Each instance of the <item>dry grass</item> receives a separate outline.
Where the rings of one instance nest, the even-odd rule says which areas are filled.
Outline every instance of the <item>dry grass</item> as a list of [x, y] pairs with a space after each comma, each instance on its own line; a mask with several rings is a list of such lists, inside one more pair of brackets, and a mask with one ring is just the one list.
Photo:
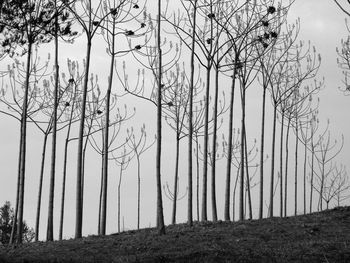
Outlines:
[[167, 234], [160, 237], [155, 229], [145, 229], [138, 231], [130, 231], [119, 234], [115, 234], [103, 237], [91, 236], [77, 240], [67, 240], [59, 242], [40, 242], [16, 246], [8, 246], [0, 247], [0, 262], [309, 262], [350, 262], [350, 207], [343, 207], [309, 215], [284, 218], [277, 218], [239, 222], [195, 223], [193, 227], [182, 224], [166, 227]]

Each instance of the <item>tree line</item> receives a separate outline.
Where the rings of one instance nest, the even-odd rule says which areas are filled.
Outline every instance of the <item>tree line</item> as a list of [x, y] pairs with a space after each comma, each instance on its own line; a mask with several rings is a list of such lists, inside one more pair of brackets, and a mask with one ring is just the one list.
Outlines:
[[[194, 220], [209, 221], [208, 209], [211, 205], [211, 220], [217, 221], [220, 216], [217, 206], [218, 163], [225, 162], [224, 203], [223, 220], [235, 220], [235, 211], [237, 206], [239, 220], [253, 217], [253, 205], [259, 207], [258, 218], [276, 216], [276, 205], [279, 200], [279, 216], [287, 216], [287, 208], [292, 202], [286, 193], [294, 191], [294, 215], [301, 207], [304, 213], [315, 211], [315, 198], [317, 211], [328, 208], [332, 200], [338, 205], [347, 198], [349, 183], [345, 166], [335, 161], [343, 147], [344, 139], [334, 140], [330, 131], [329, 122], [318, 119], [320, 104], [317, 95], [323, 87], [324, 80], [317, 75], [321, 64], [321, 56], [312, 44], [299, 38], [301, 24], [299, 20], [289, 22], [288, 13], [294, 1], [263, 1], [181, 0], [174, 2], [157, 0], [157, 4], [134, 0], [75, 1], [69, 0], [55, 0], [25, 1], [9, 0], [0, 4], [1, 61], [5, 65], [0, 73], [4, 83], [0, 93], [1, 113], [12, 117], [20, 123], [16, 200], [9, 243], [22, 242], [23, 233], [28, 127], [37, 128], [43, 135], [40, 176], [38, 192], [35, 233], [35, 241], [39, 236], [44, 170], [48, 137], [52, 136], [46, 240], [53, 240], [54, 205], [57, 174], [57, 143], [64, 145], [64, 155], [61, 195], [59, 240], [63, 234], [66, 186], [70, 142], [76, 141], [75, 238], [82, 238], [86, 156], [92, 148], [101, 158], [100, 190], [98, 216], [98, 235], [106, 235], [106, 229], [110, 163], [114, 162], [119, 166], [118, 197], [118, 232], [121, 224], [120, 204], [123, 173], [134, 157], [137, 163], [137, 229], [140, 225], [142, 200], [141, 191], [141, 155], [151, 147], [156, 146], [155, 171], [157, 200], [156, 205], [156, 223], [160, 234], [165, 234], [163, 195], [172, 199], [172, 224], [176, 223], [178, 200], [187, 197], [187, 223], [192, 226]], [[147, 136], [146, 127], [125, 129], [130, 121], [136, 114], [136, 110], [120, 104], [121, 96], [128, 96], [155, 106], [156, 132], [155, 140]], [[174, 184], [163, 189], [162, 174], [162, 154], [166, 150], [162, 143], [164, 124], [174, 130], [175, 155]], [[252, 92], [261, 94], [260, 139], [251, 143], [247, 126], [247, 105]], [[108, 59], [108, 78], [102, 81], [92, 72], [94, 44], [104, 42]], [[83, 65], [68, 58], [66, 71], [62, 69], [60, 51], [78, 39], [84, 38], [86, 46]], [[179, 191], [181, 143], [185, 138], [186, 142], [187, 192], [182, 196]], [[348, 39], [338, 49], [340, 67], [344, 69], [345, 94], [349, 91], [347, 80], [349, 70]], [[39, 55], [41, 46], [48, 44], [53, 50], [43, 63]], [[252, 192], [256, 185], [258, 189], [258, 204], [253, 204]], [[303, 190], [302, 204], [298, 204], [298, 188]], [[57, 133], [66, 134], [63, 142], [57, 140]], [[266, 125], [272, 128], [272, 134], [266, 134]], [[269, 103], [272, 116], [266, 116]], [[271, 153], [266, 150], [267, 143], [271, 143]], [[135, 73], [132, 68], [136, 64], [139, 68]], [[265, 206], [265, 195], [270, 196]], [[118, 69], [116, 62], [124, 65]]]

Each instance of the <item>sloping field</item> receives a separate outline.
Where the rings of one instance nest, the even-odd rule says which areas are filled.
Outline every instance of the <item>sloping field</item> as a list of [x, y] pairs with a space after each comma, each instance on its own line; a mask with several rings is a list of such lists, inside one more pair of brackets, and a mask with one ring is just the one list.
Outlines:
[[246, 221], [234, 223], [227, 222], [207, 223], [195, 223], [193, 227], [182, 224], [166, 227], [167, 235], [159, 236], [155, 229], [145, 229], [138, 231], [130, 231], [119, 234], [115, 234], [103, 237], [91, 236], [77, 240], [67, 240], [59, 242], [40, 242], [15, 246], [0, 246], [0, 262], [338, 262], [350, 262], [350, 207], [342, 207], [335, 209], [303, 216]]

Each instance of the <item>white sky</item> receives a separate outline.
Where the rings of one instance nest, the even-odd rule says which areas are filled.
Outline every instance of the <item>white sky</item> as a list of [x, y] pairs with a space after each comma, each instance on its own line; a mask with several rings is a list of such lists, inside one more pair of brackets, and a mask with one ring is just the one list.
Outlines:
[[[346, 165], [350, 154], [350, 126], [347, 111], [350, 97], [344, 97], [338, 89], [342, 84], [342, 74], [336, 63], [336, 46], [339, 46], [340, 39], [348, 36], [345, 26], [344, 15], [331, 0], [296, 0], [289, 14], [289, 21], [293, 22], [299, 16], [301, 20], [301, 30], [300, 39], [306, 41], [310, 40], [322, 57], [322, 64], [319, 73], [319, 79], [325, 76], [325, 87], [319, 95], [320, 99], [320, 121], [325, 124], [328, 118], [331, 122], [330, 129], [334, 138], [339, 138], [343, 133], [345, 137], [344, 148], [337, 161]], [[19, 123], [8, 117], [2, 115], [0, 121], [0, 168], [1, 166], [0, 205], [9, 200], [14, 206], [16, 189]], [[35, 219], [42, 138], [34, 127], [30, 124], [28, 136], [28, 148], [27, 171], [25, 194], [25, 219], [31, 227], [35, 227]], [[100, 175], [100, 157], [91, 151], [87, 156], [86, 193], [84, 202], [85, 206], [83, 229], [83, 235], [96, 234]], [[142, 190], [141, 227], [155, 226], [155, 177], [154, 173], [155, 161], [155, 149], [153, 148], [142, 157]], [[122, 204], [121, 212], [125, 219], [125, 228], [131, 229], [136, 227], [136, 167], [134, 161], [123, 177]], [[76, 159], [75, 155], [76, 143], [70, 145], [69, 162], [69, 169], [67, 181], [67, 192], [64, 235], [66, 239], [74, 236], [75, 210], [75, 167]], [[127, 102], [130, 109], [135, 105], [137, 109], [136, 117], [128, 126], [133, 125], [136, 131], [144, 122], [150, 139], [155, 132], [155, 107], [134, 98], [129, 98]], [[168, 182], [171, 189], [173, 184], [174, 156], [174, 133], [165, 127], [162, 179], [164, 185]], [[111, 162], [109, 193], [109, 203], [107, 233], [117, 232], [116, 194], [118, 173], [117, 167]], [[248, 100], [248, 134], [250, 142], [259, 137], [260, 125], [260, 93], [254, 94], [248, 93], [252, 100]], [[105, 47], [103, 42], [93, 43], [92, 72], [98, 73], [101, 87], [106, 85], [107, 70], [106, 66], [109, 59], [104, 51]], [[54, 226], [56, 239], [58, 232], [58, 219], [60, 203], [63, 149], [63, 142], [58, 145], [58, 157], [55, 204], [55, 217]], [[65, 61], [67, 57], [81, 62], [85, 54], [84, 37], [72, 46], [68, 46], [61, 50], [62, 58], [61, 68], [66, 69]], [[218, 186], [217, 192], [219, 219], [223, 218], [222, 202], [223, 204], [225, 162], [221, 160], [218, 164], [217, 176]], [[44, 239], [46, 232], [48, 189], [49, 161], [46, 168], [45, 175], [42, 208], [40, 238]], [[182, 142], [182, 161], [185, 165], [180, 166], [180, 196], [186, 191], [187, 173], [187, 167], [185, 163], [187, 150], [186, 146], [187, 140]], [[182, 222], [186, 220], [186, 199], [178, 202], [178, 221]], [[171, 217], [171, 203], [164, 195], [165, 222], [169, 225]], [[269, 155], [270, 143], [267, 138], [266, 150]], [[209, 210], [208, 215], [211, 219], [210, 203], [208, 203]], [[61, 142], [65, 136], [63, 132], [60, 136]], [[253, 202], [255, 214], [258, 208]], [[221, 130], [218, 136], [227, 131]], [[258, 198], [255, 192], [253, 198]], [[46, 157], [50, 161], [50, 154]], [[270, 164], [268, 159], [266, 166]], [[196, 215], [194, 205], [194, 217]]]

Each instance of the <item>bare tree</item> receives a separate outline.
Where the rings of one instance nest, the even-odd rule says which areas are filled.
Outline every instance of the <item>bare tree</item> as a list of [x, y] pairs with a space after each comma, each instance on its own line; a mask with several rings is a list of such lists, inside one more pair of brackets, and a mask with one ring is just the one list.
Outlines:
[[[324, 176], [322, 184], [323, 184], [322, 193], [322, 198], [326, 203], [326, 209], [329, 209], [329, 204], [332, 200], [336, 200], [339, 207], [340, 200], [343, 200], [349, 197], [348, 195], [343, 197], [341, 197], [344, 193], [344, 192], [350, 188], [346, 171], [345, 167], [342, 165], [332, 164], [331, 162], [329, 171]], [[315, 189], [320, 193], [321, 188], [316, 187]], [[319, 182], [321, 182], [321, 178], [319, 178]]]
[[[42, 178], [43, 172], [43, 168], [45, 157], [46, 144], [47, 138], [50, 132], [50, 128], [45, 129], [41, 125], [46, 125], [45, 121], [40, 120], [42, 112], [48, 111], [52, 107], [52, 103], [47, 95], [47, 87], [45, 87], [45, 81], [42, 82], [42, 78], [48, 75], [48, 64], [50, 60], [50, 56], [42, 66], [39, 62], [39, 57], [36, 48], [34, 54], [33, 64], [31, 72], [31, 77], [30, 84], [32, 87], [28, 94], [27, 111], [27, 122], [31, 122], [45, 134], [44, 138], [40, 177]], [[0, 99], [3, 105], [8, 108], [0, 111], [0, 112], [21, 121], [21, 116], [23, 109], [23, 96], [25, 92], [23, 88], [25, 85], [25, 79], [22, 78], [25, 76], [25, 67], [17, 60], [13, 65], [8, 67], [9, 72], [8, 77], [9, 81], [5, 88], [2, 88]], [[38, 211], [40, 211], [41, 190], [41, 186], [39, 183], [39, 190]], [[18, 207], [16, 204], [15, 213], [17, 216]], [[39, 83], [39, 82], [43, 84], [43, 89]], [[15, 232], [15, 226], [11, 229]]]
[[136, 138], [133, 130], [131, 127], [131, 131], [132, 135], [128, 135], [128, 138], [127, 143], [130, 148], [134, 152], [137, 163], [137, 217], [137, 229], [141, 228], [140, 227], [141, 213], [140, 215], [141, 201], [141, 164], [140, 159], [142, 154], [144, 153], [153, 146], [156, 141], [156, 138], [147, 145], [147, 142], [146, 129], [144, 124], [141, 128], [141, 133], [139, 137], [140, 138]]
[[156, 77], [158, 83], [157, 87], [157, 145], [156, 168], [157, 192], [157, 226], [159, 230], [159, 234], [165, 234], [165, 227], [164, 222], [163, 207], [161, 187], [161, 164], [162, 130], [162, 91], [163, 85], [162, 81], [163, 71], [162, 56], [161, 33], [161, 19], [162, 7], [161, 5], [162, 1], [158, 0], [157, 28], [157, 44], [158, 60], [157, 79]]
[[[301, 85], [306, 81], [315, 77], [320, 65], [320, 59], [314, 48], [311, 52], [309, 44], [304, 51], [303, 41], [299, 44], [294, 43], [298, 34], [299, 21], [296, 26], [296, 35], [293, 34], [294, 27], [291, 27], [286, 39], [286, 45], [290, 44], [288, 51], [284, 53], [283, 49], [280, 51], [283, 52], [282, 59], [279, 59], [278, 66], [273, 67], [275, 68], [269, 83], [273, 108], [273, 124], [272, 145], [271, 168], [270, 201], [270, 207], [269, 216], [272, 217], [274, 209], [273, 203], [274, 189], [274, 182], [275, 150], [275, 146], [277, 111], [283, 101], [293, 99], [293, 95], [299, 92]], [[293, 108], [303, 99], [299, 98], [290, 103], [288, 107]], [[320, 87], [316, 85], [314, 87], [306, 91], [306, 94], [311, 94]], [[305, 99], [306, 95], [301, 98]]]
[[127, 152], [125, 146], [120, 154], [121, 155], [116, 157], [114, 154], [112, 154], [113, 158], [114, 162], [115, 160], [116, 165], [120, 167], [119, 174], [119, 179], [117, 188], [118, 204], [117, 208], [118, 222], [118, 234], [120, 231], [120, 225], [121, 211], [120, 213], [121, 207], [121, 187], [122, 181], [123, 171], [126, 170], [133, 156], [129, 156], [133, 153], [131, 152], [133, 151]]
[[[84, 128], [86, 112], [86, 105], [88, 89], [88, 85], [90, 72], [91, 50], [93, 38], [106, 17], [111, 14], [111, 12], [102, 16], [99, 16], [103, 4], [101, 0], [96, 6], [93, 6], [91, 0], [86, 0], [79, 2], [74, 2], [73, 6], [66, 4], [66, 6], [75, 18], [78, 24], [81, 26], [86, 37], [87, 42], [85, 62], [85, 74], [82, 91], [81, 110], [81, 114], [79, 126], [78, 146], [77, 153], [77, 171], [76, 194], [76, 209], [75, 238], [82, 238], [83, 211], [82, 189], [83, 171], [83, 146]], [[75, 6], [80, 3], [79, 7]]]
[[[66, 87], [60, 86], [50, 91], [50, 82], [56, 84], [56, 76], [51, 77], [51, 81], [43, 80], [44, 92], [38, 96], [38, 104], [41, 105], [43, 114], [40, 117], [40, 121], [34, 123], [44, 135], [40, 175], [38, 197], [35, 232], [35, 240], [38, 241], [40, 220], [41, 202], [41, 197], [42, 193], [44, 169], [48, 135], [52, 133], [52, 140], [54, 140], [54, 135], [53, 131], [55, 126], [56, 133], [69, 125], [68, 121], [62, 118], [66, 112], [69, 104], [72, 103], [73, 96], [72, 93], [71, 84], [67, 83]], [[50, 176], [50, 189], [49, 193], [51, 201], [49, 204], [49, 215], [48, 215], [50, 223], [48, 223], [47, 238], [48, 242], [53, 240], [53, 221], [53, 194], [55, 182], [54, 177]], [[48, 119], [47, 121], [43, 121], [45, 114]], [[45, 124], [47, 128], [40, 127]], [[56, 152], [51, 155], [56, 155]], [[58, 90], [60, 90], [59, 95]]]
[[[263, 54], [269, 50], [270, 44], [276, 40], [277, 35], [273, 27], [280, 24], [272, 22], [275, 20], [278, 21], [280, 14], [275, 7], [266, 2], [254, 3], [247, 2], [241, 6], [236, 6], [238, 12], [233, 12], [232, 18], [230, 15], [226, 27], [226, 31], [229, 42], [228, 43], [231, 47], [228, 52], [231, 71], [233, 71], [231, 92], [233, 92], [236, 78], [238, 79], [240, 86], [242, 111], [241, 122], [241, 158], [245, 159], [245, 153], [244, 138], [246, 133], [245, 128], [245, 114], [246, 92], [249, 86], [254, 82], [257, 75], [258, 61]], [[229, 154], [227, 162], [226, 183], [225, 214], [226, 220], [228, 220], [229, 200], [229, 185], [231, 156]], [[243, 216], [244, 180], [245, 171], [243, 166], [245, 162], [241, 162], [240, 177], [240, 216], [243, 220]], [[232, 133], [233, 103], [234, 95], [231, 93], [230, 119], [231, 123], [229, 126], [229, 137], [232, 137]], [[230, 154], [230, 150], [227, 152]]]
[[310, 142], [311, 156], [311, 165], [310, 188], [310, 195], [309, 202], [310, 200], [309, 213], [313, 212], [312, 211], [313, 191], [314, 169], [315, 151], [315, 145], [319, 144], [318, 143], [317, 141], [316, 144], [314, 138], [319, 126], [318, 125], [317, 112], [310, 117], [310, 122], [309, 126], [310, 130], [310, 139], [309, 144]]
[[318, 205], [318, 210], [322, 212], [323, 206], [323, 200], [325, 193], [324, 194], [325, 182], [326, 178], [331, 174], [334, 168], [334, 164], [332, 164], [332, 160], [340, 153], [343, 147], [344, 143], [344, 138], [342, 135], [340, 143], [337, 140], [331, 141], [331, 135], [329, 130], [326, 135], [320, 137], [319, 143], [315, 152], [315, 157], [317, 161], [318, 168], [314, 175], [317, 175], [318, 181], [318, 188], [314, 187], [319, 194]]
[[[142, 27], [136, 30], [129, 30], [126, 32], [120, 29], [121, 25], [125, 25], [133, 20], [138, 20], [138, 16], [142, 13], [143, 8], [140, 9], [140, 6], [137, 1], [123, 0], [107, 0], [103, 12], [107, 15], [105, 20], [101, 27], [104, 33], [103, 35], [108, 46], [107, 52], [110, 57], [110, 68], [108, 80], [108, 85], [105, 106], [105, 119], [104, 138], [103, 159], [102, 172], [103, 170], [102, 179], [102, 191], [101, 218], [99, 219], [100, 225], [99, 234], [105, 235], [106, 229], [107, 199], [108, 177], [108, 160], [109, 150], [108, 148], [110, 144], [109, 139], [109, 133], [110, 119], [110, 110], [112, 87], [114, 74], [115, 58], [125, 54], [131, 51], [126, 43], [126, 48], [122, 46], [122, 41], [127, 40], [129, 36], [139, 35], [138, 31], [142, 30]], [[136, 50], [141, 49], [140, 44], [135, 47]], [[137, 10], [137, 14], [133, 14], [133, 10]], [[109, 16], [108, 13], [112, 13]]]
[[[181, 0], [181, 4], [185, 13], [186, 20], [183, 16], [178, 19], [177, 23], [173, 22], [169, 19], [166, 20], [172, 24], [175, 29], [176, 33], [180, 38], [183, 43], [189, 48], [191, 52], [190, 59], [190, 78], [188, 90], [188, 120], [188, 161], [188, 193], [187, 216], [188, 225], [192, 225], [193, 221], [193, 151], [192, 153], [193, 145], [193, 140], [194, 110], [193, 106], [194, 102], [195, 76], [195, 67], [196, 41], [197, 19], [199, 4], [198, 0], [185, 1]], [[182, 33], [186, 35], [192, 41], [189, 43], [186, 42], [182, 35]], [[186, 27], [190, 27], [191, 29], [189, 33], [185, 30], [182, 30]], [[185, 21], [189, 23], [182, 24], [180, 23]], [[198, 194], [198, 185], [197, 187], [197, 196]], [[174, 13], [174, 19], [176, 16]], [[198, 208], [198, 202], [197, 204], [197, 210]], [[197, 169], [198, 171], [198, 164]]]
[[[235, 221], [236, 197], [236, 193], [238, 182], [240, 175], [240, 171], [242, 164], [241, 165], [242, 159], [240, 158], [241, 142], [241, 131], [238, 129], [233, 129], [233, 142], [231, 148], [229, 145], [224, 135], [223, 136], [223, 144], [222, 142], [223, 150], [223, 155], [227, 158], [228, 154], [228, 150], [231, 149], [232, 162], [230, 163], [237, 169], [236, 174], [236, 178], [233, 189], [232, 210], [232, 220]], [[250, 177], [248, 170], [249, 168], [253, 167], [257, 168], [258, 166], [255, 164], [251, 165], [250, 163], [254, 161], [258, 153], [256, 146], [256, 141], [255, 139], [253, 145], [248, 148], [248, 145], [245, 138], [245, 145], [246, 143], [245, 151], [245, 155], [248, 157], [243, 160], [246, 172], [245, 189], [245, 200], [247, 199], [249, 200], [245, 204], [244, 210], [244, 214], [243, 218], [245, 218], [246, 210], [247, 203], [249, 207], [249, 218], [252, 218], [252, 207], [251, 196], [250, 191], [251, 187], [250, 183], [254, 175]]]
[[[37, 44], [49, 42], [53, 39], [51, 32], [54, 19], [56, 13], [51, 1], [39, 0], [41, 1], [6, 1], [6, 3], [2, 3], [1, 10], [1, 21], [0, 21], [2, 32], [5, 37], [2, 41], [2, 45], [6, 51], [12, 55], [26, 55], [25, 85], [24, 90], [21, 123], [20, 141], [19, 162], [18, 168], [19, 170], [17, 198], [14, 225], [17, 223], [17, 237], [16, 242], [22, 243], [23, 225], [24, 191], [25, 177], [26, 149], [28, 102], [29, 96], [33, 46]], [[23, 48], [19, 51], [17, 48]], [[11, 243], [13, 242], [13, 238], [11, 238]]]
[[51, 19], [53, 22], [53, 30], [52, 34], [54, 38], [55, 48], [55, 59], [54, 66], [55, 68], [53, 105], [52, 124], [52, 140], [50, 181], [48, 213], [47, 236], [48, 241], [53, 241], [53, 220], [54, 200], [56, 169], [56, 155], [57, 135], [58, 109], [59, 97], [61, 96], [59, 93], [59, 46], [58, 41], [59, 37], [69, 37], [65, 40], [71, 41], [74, 36], [78, 33], [71, 30], [71, 21], [67, 21], [69, 14], [64, 5], [62, 1], [54, 0], [52, 1], [48, 1], [54, 11]]
[[[310, 113], [311, 102], [310, 98], [313, 98], [307, 89], [304, 95], [300, 92], [300, 88], [297, 88], [294, 93], [292, 97], [292, 109], [291, 109], [293, 117], [293, 121], [292, 125], [294, 126], [295, 138], [295, 160], [294, 174], [295, 172], [294, 181], [294, 215], [297, 216], [298, 192], [298, 159], [299, 147], [300, 135], [301, 137], [300, 131], [302, 128], [308, 121], [303, 119], [308, 117]], [[303, 183], [304, 189], [304, 213], [306, 213], [306, 156], [307, 152], [306, 151], [306, 147], [304, 147], [304, 185]]]
[[334, 170], [334, 174], [336, 177], [336, 183], [334, 184], [336, 191], [336, 198], [337, 206], [339, 207], [341, 203], [350, 197], [345, 191], [349, 189], [350, 188], [349, 183], [349, 176], [348, 178], [346, 167], [343, 165], [336, 165], [335, 172]]
[[[316, 106], [312, 106], [313, 98], [314, 97], [310, 94], [307, 99], [303, 102], [300, 103], [304, 105], [306, 101], [308, 101], [308, 105], [304, 108], [304, 112], [301, 105], [300, 110], [301, 115], [298, 115], [302, 118], [299, 123], [300, 132], [299, 139], [304, 146], [303, 177], [303, 206], [304, 214], [306, 214], [307, 206], [306, 190], [307, 174], [307, 162], [309, 147], [311, 143], [310, 143], [313, 137], [313, 133], [314, 131], [311, 126], [311, 123], [310, 119], [312, 119], [314, 115], [318, 113], [318, 104]], [[308, 132], [311, 131], [310, 133]]]
[[[187, 113], [188, 101], [189, 97], [188, 95], [188, 91], [185, 87], [186, 83], [186, 76], [184, 70], [180, 70], [178, 65], [175, 72], [170, 72], [170, 76], [164, 75], [168, 79], [167, 82], [172, 84], [164, 91], [163, 96], [163, 103], [169, 107], [163, 107], [163, 113], [165, 117], [166, 122], [175, 132], [176, 137], [175, 162], [174, 187], [172, 193], [173, 208], [172, 213], [172, 224], [176, 224], [176, 218], [178, 186], [179, 168], [180, 146], [180, 142], [182, 138], [184, 138], [183, 132]], [[169, 195], [171, 192], [169, 190]]]
[[[205, 98], [197, 100], [200, 93], [201, 93], [200, 86], [195, 85], [194, 96], [197, 99], [193, 101], [193, 123], [192, 127], [193, 131], [193, 138], [195, 143], [194, 152], [196, 156], [196, 207], [197, 221], [201, 220], [200, 219], [200, 190], [200, 184], [199, 180], [200, 172], [200, 148], [201, 148], [199, 140], [200, 137], [204, 136], [204, 126]], [[212, 123], [210, 120], [209, 126], [210, 124], [209, 130], [212, 130]], [[222, 109], [221, 114], [225, 113]], [[188, 131], [189, 133], [189, 128]]]
[[[193, 192], [192, 194], [193, 188], [193, 157], [192, 153], [193, 145], [193, 104], [194, 98], [193, 100], [194, 94], [194, 75], [195, 67], [194, 69], [195, 51], [195, 31], [197, 19], [197, 8], [198, 0], [193, 0], [195, 1], [191, 1], [193, 9], [193, 17], [192, 21], [193, 29], [192, 33], [191, 54], [190, 64], [191, 68], [190, 78], [189, 95], [189, 125], [188, 148], [188, 203], [187, 220], [189, 225], [191, 226], [193, 221]], [[198, 194], [198, 186], [197, 188], [197, 196]], [[198, 208], [198, 201], [197, 203], [197, 210]], [[198, 170], [198, 165], [197, 168]]]
[[[264, 177], [265, 133], [265, 126], [266, 104], [266, 95], [276, 67], [281, 63], [283, 63], [284, 57], [288, 52], [295, 39], [289, 39], [293, 31], [291, 30], [286, 34], [282, 34], [282, 27], [285, 23], [285, 17], [281, 16], [280, 20], [274, 21], [270, 21], [266, 20], [262, 21], [263, 25], [270, 31], [264, 33], [260, 38], [264, 38], [268, 40], [270, 38], [276, 39], [270, 43], [271, 47], [259, 57], [261, 81], [263, 91], [262, 100], [262, 114], [261, 129], [260, 152], [260, 172], [259, 207], [259, 219], [263, 218], [263, 203]], [[281, 142], [283, 137], [283, 123], [284, 119], [283, 112], [282, 110], [282, 119]], [[282, 158], [282, 145], [281, 147], [280, 158]], [[272, 23], [273, 24], [272, 28], [273, 30], [270, 29]], [[282, 161], [281, 163], [281, 168], [282, 170]], [[281, 170], [280, 174], [282, 174]]]
[[81, 91], [80, 91], [79, 87], [80, 87], [84, 76], [80, 74], [79, 69], [79, 64], [70, 60], [67, 61], [68, 75], [68, 80], [66, 74], [62, 73], [62, 79], [65, 85], [69, 85], [71, 92], [71, 98], [67, 101], [62, 102], [66, 108], [65, 117], [68, 123], [64, 146], [63, 170], [62, 179], [61, 203], [60, 212], [59, 236], [59, 240], [62, 240], [64, 220], [65, 195], [66, 181], [67, 172], [68, 152], [68, 147], [71, 140], [71, 129], [73, 124], [78, 117], [78, 110], [77, 110], [79, 106], [77, 102]]
[[[191, 51], [191, 72], [189, 92], [190, 101], [189, 103], [190, 129], [193, 130], [193, 100], [194, 78], [194, 59], [196, 58], [206, 70], [205, 102], [206, 108], [204, 112], [205, 119], [204, 124], [204, 152], [208, 152], [209, 134], [209, 111], [210, 89], [210, 74], [214, 64], [214, 56], [217, 52], [219, 36], [214, 37], [215, 19], [218, 9], [218, 1], [191, 1], [189, 9], [182, 3], [186, 14], [178, 17], [174, 15], [174, 19], [167, 19], [167, 21], [173, 25], [176, 34], [181, 40]], [[208, 157], [205, 153], [203, 162], [202, 199], [203, 199], [201, 211], [202, 216], [202, 220], [207, 221], [207, 197]], [[192, 221], [192, 164], [192, 143], [193, 139], [190, 131], [189, 140], [189, 163], [189, 179], [188, 216], [188, 220], [191, 225]], [[212, 183], [211, 187], [212, 193], [212, 206], [213, 218], [215, 221], [217, 217], [216, 208], [215, 177], [215, 164], [212, 171]], [[214, 133], [214, 141], [216, 136]], [[216, 121], [214, 114], [214, 121]]]
[[[145, 70], [138, 70], [138, 77], [137, 82], [139, 82], [142, 72], [142, 83], [137, 83], [136, 87], [130, 88], [128, 81], [128, 76], [125, 70], [125, 62], [123, 65], [123, 72], [119, 72], [118, 76], [124, 87], [125, 91], [139, 98], [145, 99], [155, 105], [157, 109], [156, 118], [157, 125], [156, 176], [157, 208], [156, 216], [157, 220], [157, 227], [160, 234], [165, 234], [165, 230], [163, 209], [162, 188], [161, 179], [162, 127], [163, 95], [165, 90], [171, 86], [171, 83], [166, 83], [166, 78], [162, 77], [174, 67], [179, 59], [180, 51], [180, 47], [176, 44], [174, 45], [172, 41], [162, 40], [162, 27], [161, 23], [166, 14], [162, 10], [162, 1], [158, 0], [157, 9], [157, 18], [154, 22], [150, 15], [148, 21], [150, 28], [149, 34], [146, 35], [146, 41], [144, 49], [132, 53], [134, 56], [143, 67], [151, 71], [153, 76], [152, 87], [149, 94], [146, 93], [150, 91], [145, 89], [145, 85], [144, 80]], [[155, 44], [151, 45], [150, 43], [153, 36], [155, 37]], [[142, 57], [147, 59], [147, 63], [144, 63], [141, 59]], [[146, 25], [143, 21], [142, 26]], [[167, 10], [167, 6], [163, 9]], [[170, 53], [170, 50], [175, 52]]]
[[[213, 43], [214, 35], [214, 20], [215, 16], [214, 7], [214, 2], [215, 1], [211, 0], [207, 3], [205, 3], [207, 8], [201, 15], [204, 16], [208, 16], [210, 22], [205, 23], [202, 30], [203, 36], [201, 43], [204, 46], [204, 53], [206, 64], [202, 63], [206, 70], [206, 78], [205, 101], [205, 109], [204, 132], [204, 137], [203, 152], [204, 156], [203, 161], [203, 169], [202, 192], [202, 197], [201, 218], [202, 222], [207, 220], [207, 192], [208, 162], [208, 152], [209, 130], [209, 125], [208, 127], [209, 119], [209, 108], [210, 86], [210, 80], [211, 70], [213, 66], [213, 56], [215, 51]], [[203, 44], [205, 36], [208, 36], [207, 41], [208, 47], [205, 46], [205, 43]], [[216, 213], [216, 211], [213, 212]]]
[[[99, 235], [105, 235], [105, 232], [102, 232], [102, 230], [106, 231], [106, 226], [101, 226], [107, 222], [103, 218], [103, 213], [104, 199], [104, 191], [105, 183], [104, 170], [103, 165], [104, 167], [105, 148], [108, 147], [108, 155], [120, 149], [124, 149], [133, 135], [133, 132], [129, 133], [129, 131], [127, 128], [127, 140], [120, 140], [118, 135], [119, 135], [123, 125], [133, 117], [135, 117], [136, 109], [130, 112], [125, 104], [123, 110], [117, 107], [117, 97], [113, 96], [110, 101], [109, 110], [110, 110], [109, 117], [109, 124], [110, 125], [106, 126], [106, 120], [105, 116], [106, 115], [102, 116], [103, 111], [98, 109], [93, 110], [93, 112], [98, 112], [96, 113], [103, 117], [99, 118], [91, 118], [87, 126], [88, 130], [86, 133], [86, 138], [90, 144], [93, 149], [102, 157], [101, 181], [100, 196], [98, 214], [98, 231]], [[107, 147], [105, 144], [105, 130], [106, 128], [110, 129], [109, 133], [109, 137]], [[103, 102], [104, 110], [106, 110], [106, 106]], [[114, 156], [113, 158], [108, 158], [115, 160]], [[105, 97], [102, 99], [105, 101]], [[94, 117], [97, 114], [93, 114]], [[116, 157], [118, 162], [118, 157]]]

